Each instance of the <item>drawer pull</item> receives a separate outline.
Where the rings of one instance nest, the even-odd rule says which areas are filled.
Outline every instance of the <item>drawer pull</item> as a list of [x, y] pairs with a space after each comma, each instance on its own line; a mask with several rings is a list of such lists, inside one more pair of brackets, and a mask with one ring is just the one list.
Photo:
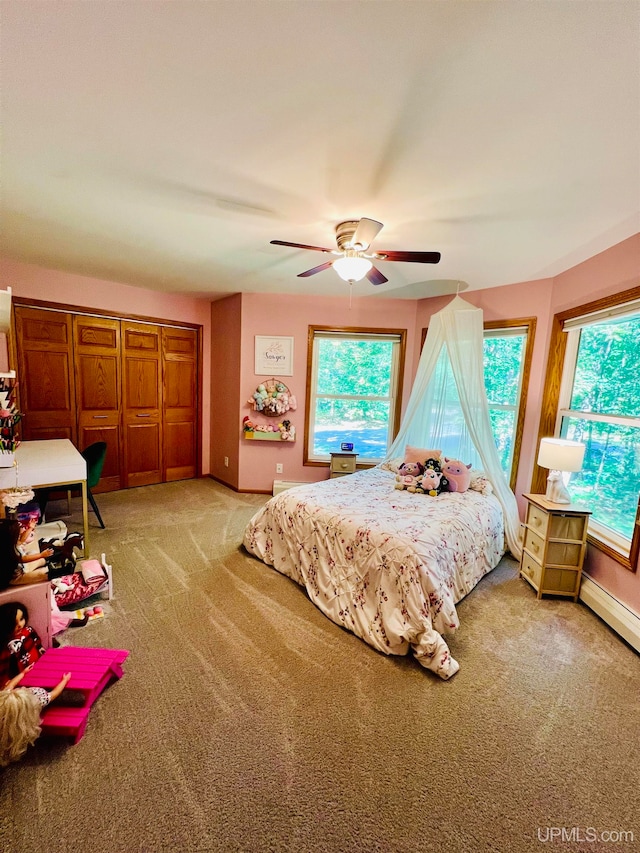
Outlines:
[[349, 467], [348, 464], [349, 463], [343, 462], [341, 464], [341, 468], [343, 469], [347, 469]]
[[532, 542], [531, 545], [531, 550], [537, 554], [539, 552], [540, 548], [538, 543]]
[[108, 417], [105, 415], [94, 415], [93, 418], [96, 419], [105, 419]]
[[150, 413], [139, 413], [135, 416], [140, 417], [150, 417]]
[[527, 565], [524, 569], [524, 573], [530, 577], [533, 575], [533, 571], [532, 567], [528, 566]]

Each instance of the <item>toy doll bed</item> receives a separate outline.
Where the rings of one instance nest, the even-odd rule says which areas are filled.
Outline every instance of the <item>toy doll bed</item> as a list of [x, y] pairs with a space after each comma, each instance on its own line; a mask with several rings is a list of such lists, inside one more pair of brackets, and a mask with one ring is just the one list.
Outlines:
[[442, 635], [455, 630], [459, 624], [455, 606], [499, 561], [505, 550], [503, 513], [497, 497], [471, 490], [461, 493], [443, 493], [435, 497], [394, 489], [395, 473], [381, 466], [341, 478], [293, 488], [273, 498], [251, 519], [245, 531], [244, 546], [249, 552], [306, 588], [308, 595], [324, 614], [383, 653], [403, 655], [411, 650], [421, 664], [446, 680], [459, 669]]
[[106, 555], [102, 554], [101, 562], [95, 559], [86, 560], [79, 563], [76, 571], [51, 581], [58, 607], [67, 607], [82, 602], [88, 598], [98, 594], [103, 598], [112, 599], [113, 590], [112, 583], [112, 566], [106, 562]]

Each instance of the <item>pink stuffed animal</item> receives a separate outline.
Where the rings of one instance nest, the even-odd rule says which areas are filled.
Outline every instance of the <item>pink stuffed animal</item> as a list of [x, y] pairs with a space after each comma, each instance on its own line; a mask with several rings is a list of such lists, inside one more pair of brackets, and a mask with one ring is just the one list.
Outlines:
[[444, 463], [442, 467], [442, 472], [449, 482], [448, 485], [448, 491], [453, 492], [463, 492], [468, 490], [471, 478], [471, 464], [466, 465], [461, 461], [444, 457]]
[[414, 492], [419, 483], [419, 479], [424, 470], [422, 464], [418, 462], [403, 462], [398, 468], [396, 479], [395, 488], [401, 490], [405, 489]]

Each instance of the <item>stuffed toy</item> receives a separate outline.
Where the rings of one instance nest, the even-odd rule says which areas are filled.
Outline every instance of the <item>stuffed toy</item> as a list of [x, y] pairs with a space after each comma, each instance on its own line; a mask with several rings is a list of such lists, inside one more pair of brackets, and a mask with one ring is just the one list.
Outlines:
[[472, 469], [470, 473], [471, 481], [470, 479], [469, 489], [479, 492], [484, 495], [489, 495], [493, 493], [492, 485], [483, 472]]
[[419, 484], [420, 478], [424, 471], [423, 465], [418, 462], [403, 462], [398, 468], [396, 476], [395, 489], [404, 490], [415, 492]]
[[441, 470], [448, 480], [448, 491], [461, 493], [468, 490], [471, 479], [471, 464], [466, 465], [461, 461], [444, 457], [444, 463]]
[[441, 471], [433, 468], [427, 468], [421, 478], [418, 486], [416, 490], [418, 493], [425, 494], [434, 497], [438, 496], [442, 491], [446, 489], [448, 485], [448, 481]]

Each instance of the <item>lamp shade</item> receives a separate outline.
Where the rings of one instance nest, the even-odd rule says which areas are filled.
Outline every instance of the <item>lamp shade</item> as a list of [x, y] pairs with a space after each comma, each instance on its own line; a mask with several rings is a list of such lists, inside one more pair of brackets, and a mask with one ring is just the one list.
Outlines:
[[342, 279], [348, 282], [361, 280], [372, 269], [372, 263], [365, 258], [347, 256], [338, 259], [332, 263], [334, 269]]
[[551, 438], [541, 439], [537, 462], [539, 466], [552, 470], [564, 472], [576, 472], [582, 469], [585, 450], [585, 444], [567, 439]]

